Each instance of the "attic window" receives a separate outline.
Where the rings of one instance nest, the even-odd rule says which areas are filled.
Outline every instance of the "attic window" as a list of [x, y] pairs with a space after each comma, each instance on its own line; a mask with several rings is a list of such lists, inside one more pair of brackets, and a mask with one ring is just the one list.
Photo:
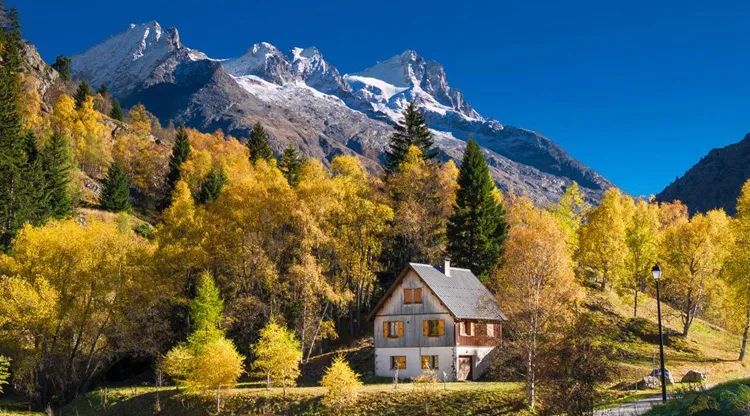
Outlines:
[[404, 304], [422, 304], [422, 288], [403, 288], [403, 294]]

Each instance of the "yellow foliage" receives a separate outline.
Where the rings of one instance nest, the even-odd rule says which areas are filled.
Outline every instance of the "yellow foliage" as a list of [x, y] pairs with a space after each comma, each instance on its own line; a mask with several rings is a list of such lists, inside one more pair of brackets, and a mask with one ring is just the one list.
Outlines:
[[128, 127], [136, 136], [147, 137], [151, 135], [151, 120], [145, 107], [141, 104], [137, 104], [130, 109], [128, 115]]
[[576, 254], [577, 263], [587, 275], [600, 283], [602, 288], [606, 288], [607, 282], [620, 280], [625, 271], [627, 251], [626, 238], [626, 228], [628, 221], [628, 204], [627, 199], [617, 188], [609, 188], [604, 194], [599, 206], [588, 212], [586, 224], [580, 229], [578, 250]]
[[243, 358], [237, 351], [233, 343], [225, 338], [221, 337], [212, 340], [200, 348], [198, 352], [194, 357], [191, 374], [187, 381], [187, 385], [189, 389], [209, 388], [216, 389], [224, 387], [229, 388], [233, 387], [244, 370], [243, 365]]
[[302, 358], [301, 345], [292, 332], [272, 320], [263, 329], [257, 342], [252, 347], [256, 360], [253, 364], [254, 369], [267, 377], [268, 385], [281, 385], [282, 387], [293, 386], [300, 373], [299, 364]]
[[509, 349], [516, 350], [524, 359], [529, 405], [534, 406], [534, 388], [537, 377], [539, 357], [549, 344], [560, 338], [570, 320], [581, 295], [581, 289], [575, 278], [565, 239], [565, 233], [551, 213], [535, 208], [532, 202], [523, 196], [515, 199], [509, 210], [510, 231], [505, 246], [500, 268], [493, 273], [492, 280], [504, 311], [508, 317], [508, 326], [515, 336], [509, 343]]
[[157, 144], [151, 137], [149, 132], [141, 127], [135, 129], [131, 128], [126, 131], [120, 130], [116, 135], [112, 151], [113, 159], [120, 164], [128, 175], [132, 184], [149, 196], [155, 199], [159, 198], [168, 164], [168, 153], [166, 148]]
[[356, 402], [362, 383], [359, 378], [358, 374], [354, 372], [344, 358], [340, 355], [335, 357], [332, 363], [327, 369], [321, 381], [321, 385], [327, 389], [323, 401], [324, 405], [333, 409], [340, 409], [341, 407], [350, 405]]
[[103, 116], [94, 109], [93, 97], [89, 96], [80, 109], [76, 111], [74, 98], [63, 94], [55, 104], [51, 120], [52, 128], [70, 138], [75, 159], [82, 170], [90, 176], [97, 178], [101, 178], [112, 160], [112, 143], [110, 130], [104, 123]]
[[35, 374], [45, 374], [57, 378], [66, 385], [82, 383], [100, 369], [85, 365], [88, 359], [96, 361], [124, 351], [147, 347], [143, 342], [145, 334], [159, 329], [158, 322], [150, 321], [152, 309], [159, 301], [170, 297], [174, 288], [155, 279], [148, 269], [153, 250], [147, 242], [129, 230], [121, 231], [118, 225], [92, 220], [83, 226], [74, 220], [51, 222], [42, 227], [25, 226], [19, 234], [10, 253], [11, 261], [3, 261], [5, 272], [11, 277], [0, 278], [0, 292], [3, 300], [0, 304], [0, 339], [18, 351], [21, 359], [17, 361], [18, 380], [32, 389], [36, 382]]
[[42, 116], [42, 99], [39, 90], [38, 81], [34, 78], [25, 73], [22, 76], [22, 99], [20, 100], [20, 112], [23, 123], [23, 127], [34, 132], [39, 136], [46, 136], [48, 127], [46, 121]]
[[398, 250], [403, 253], [404, 261], [419, 259], [436, 263], [443, 255], [445, 251], [447, 219], [452, 212], [457, 188], [455, 166], [448, 164], [442, 167], [424, 160], [418, 147], [410, 146], [405, 158], [399, 167], [398, 171], [388, 176], [386, 185], [390, 199], [390, 205], [394, 212], [393, 230], [401, 244]]
[[705, 214], [696, 214], [689, 220], [681, 218], [665, 230], [661, 251], [663, 262], [663, 277], [666, 295], [681, 313], [683, 328], [683, 334], [687, 335], [695, 317], [704, 311], [714, 298], [723, 291], [722, 282], [719, 275], [730, 252], [734, 241], [730, 218], [721, 210], [713, 210]]

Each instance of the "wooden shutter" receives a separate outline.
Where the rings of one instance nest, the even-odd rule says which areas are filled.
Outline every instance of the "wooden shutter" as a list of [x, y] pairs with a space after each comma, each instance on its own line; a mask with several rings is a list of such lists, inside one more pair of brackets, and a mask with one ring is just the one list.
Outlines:
[[429, 336], [429, 321], [427, 320], [423, 320], [422, 323], [423, 336]]
[[470, 336], [474, 336], [474, 324], [473, 322], [469, 322], [468, 335]]
[[413, 289], [413, 303], [420, 304], [422, 304], [422, 289], [420, 288], [415, 288], [417, 289]]
[[439, 336], [443, 336], [445, 333], [445, 321], [443, 320], [439, 320]]
[[389, 333], [388, 332], [388, 326], [389, 322], [387, 321], [383, 321], [383, 335], [384, 337], [388, 337]]
[[403, 290], [404, 304], [410, 304], [414, 303], [413, 295], [413, 291], [412, 289], [404, 288]]
[[403, 321], [398, 321], [397, 324], [397, 333], [398, 337], [402, 337], [403, 336], [404, 330]]

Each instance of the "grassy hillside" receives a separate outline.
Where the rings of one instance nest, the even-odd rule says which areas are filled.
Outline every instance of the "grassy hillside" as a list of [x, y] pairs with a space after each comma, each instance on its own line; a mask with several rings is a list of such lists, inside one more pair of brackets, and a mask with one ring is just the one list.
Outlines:
[[720, 416], [745, 416], [750, 414], [750, 378], [721, 384], [702, 392], [689, 392], [679, 395], [676, 399], [665, 405], [657, 407], [648, 412], [648, 416]]
[[[681, 325], [679, 313], [668, 305], [662, 304], [665, 332], [665, 354], [666, 366], [671, 370], [677, 382], [689, 369], [708, 373], [708, 383], [715, 383], [740, 378], [750, 374], [749, 363], [742, 364], [737, 361], [740, 340], [739, 336], [700, 319], [696, 320], [686, 338], [678, 334]], [[588, 298], [589, 307], [602, 312], [606, 319], [605, 333], [610, 334], [617, 350], [623, 379], [639, 379], [658, 366], [658, 331], [655, 299], [641, 296], [637, 320], [632, 318], [632, 306], [630, 297], [623, 298], [611, 292], [603, 293], [591, 291]]]

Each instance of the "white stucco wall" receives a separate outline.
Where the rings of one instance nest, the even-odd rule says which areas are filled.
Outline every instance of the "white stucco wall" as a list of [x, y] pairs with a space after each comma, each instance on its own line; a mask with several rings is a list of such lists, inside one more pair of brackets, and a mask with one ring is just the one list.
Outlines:
[[398, 375], [400, 379], [410, 379], [422, 374], [421, 363], [421, 355], [437, 355], [439, 362], [439, 368], [437, 372], [438, 377], [442, 380], [444, 371], [449, 381], [455, 379], [455, 367], [457, 360], [455, 357], [455, 348], [451, 347], [405, 347], [403, 348], [375, 348], [375, 372], [376, 376], [393, 378], [396, 371], [391, 369], [391, 356], [406, 356], [406, 369], [399, 370]]
[[487, 369], [492, 358], [490, 354], [498, 347], [483, 347], [461, 346], [456, 347], [456, 361], [455, 366], [458, 366], [458, 356], [473, 356], [472, 365], [473, 365], [472, 372], [473, 379], [478, 379]]

